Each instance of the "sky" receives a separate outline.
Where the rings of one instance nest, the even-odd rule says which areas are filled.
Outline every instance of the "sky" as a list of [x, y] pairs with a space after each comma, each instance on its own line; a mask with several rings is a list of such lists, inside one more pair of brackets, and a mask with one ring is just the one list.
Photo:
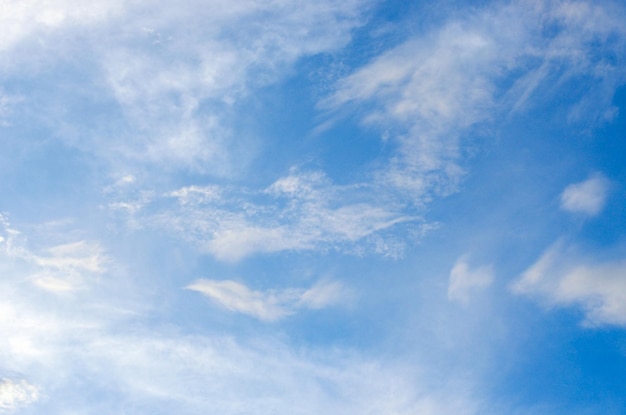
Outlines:
[[626, 8], [624, 1], [524, 0], [501, 1], [259, 0], [91, 0], [1, 0], [0, 5], [0, 413], [32, 415], [146, 414], [371, 415], [618, 415], [626, 413]]

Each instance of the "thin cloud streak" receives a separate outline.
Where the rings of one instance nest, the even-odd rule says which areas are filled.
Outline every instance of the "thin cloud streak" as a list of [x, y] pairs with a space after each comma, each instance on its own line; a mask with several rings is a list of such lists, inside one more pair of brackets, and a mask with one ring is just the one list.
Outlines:
[[218, 280], [200, 279], [184, 288], [193, 291], [197, 291], [228, 310], [249, 315], [263, 321], [276, 321], [295, 313], [300, 309], [319, 309], [340, 303], [347, 298], [347, 291], [339, 282], [321, 281], [308, 289], [297, 289], [267, 290], [260, 291], [252, 290], [242, 283], [229, 280]]

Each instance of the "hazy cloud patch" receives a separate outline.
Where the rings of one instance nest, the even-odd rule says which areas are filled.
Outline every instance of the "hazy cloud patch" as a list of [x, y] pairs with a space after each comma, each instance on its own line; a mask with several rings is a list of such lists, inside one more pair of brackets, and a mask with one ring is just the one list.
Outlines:
[[491, 285], [494, 279], [492, 266], [488, 265], [471, 269], [468, 263], [468, 256], [466, 255], [458, 259], [450, 272], [448, 290], [448, 300], [463, 303], [467, 303], [473, 293], [480, 291]]
[[24, 379], [3, 378], [0, 378], [0, 410], [9, 411], [13, 411], [37, 401], [39, 397], [39, 389], [34, 385]]
[[574, 213], [580, 213], [589, 216], [596, 216], [601, 212], [605, 205], [609, 189], [609, 181], [603, 175], [596, 173], [591, 176], [586, 180], [582, 182], [572, 184], [566, 187], [562, 193], [560, 200], [562, 209]]
[[589, 255], [582, 254], [576, 249], [560, 241], [547, 249], [535, 263], [528, 268], [512, 286], [515, 293], [536, 297], [552, 305], [563, 306], [576, 306], [581, 308], [585, 314], [584, 324], [588, 326], [596, 326], [611, 325], [626, 326], [626, 260], [601, 260]]

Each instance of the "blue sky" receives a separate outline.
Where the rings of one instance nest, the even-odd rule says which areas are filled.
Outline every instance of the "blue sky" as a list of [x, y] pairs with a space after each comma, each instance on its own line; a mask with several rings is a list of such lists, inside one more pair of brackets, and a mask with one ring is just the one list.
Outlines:
[[0, 21], [0, 414], [398, 414], [524, 414], [626, 414], [626, 25], [626, 4], [616, 1], [411, 2], [363, 0], [331, 1], [125, 1], [5, 1]]

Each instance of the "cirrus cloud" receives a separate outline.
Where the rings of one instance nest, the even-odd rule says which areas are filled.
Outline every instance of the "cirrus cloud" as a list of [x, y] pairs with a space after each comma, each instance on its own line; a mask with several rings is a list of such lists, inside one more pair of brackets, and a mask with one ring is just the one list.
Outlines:
[[294, 313], [299, 309], [305, 308], [314, 309], [320, 309], [341, 302], [345, 299], [347, 291], [340, 282], [326, 281], [321, 281], [308, 289], [291, 289], [258, 291], [252, 290], [242, 283], [230, 280], [218, 280], [200, 279], [184, 288], [194, 291], [197, 291], [228, 310], [249, 315], [264, 321], [275, 321]]

